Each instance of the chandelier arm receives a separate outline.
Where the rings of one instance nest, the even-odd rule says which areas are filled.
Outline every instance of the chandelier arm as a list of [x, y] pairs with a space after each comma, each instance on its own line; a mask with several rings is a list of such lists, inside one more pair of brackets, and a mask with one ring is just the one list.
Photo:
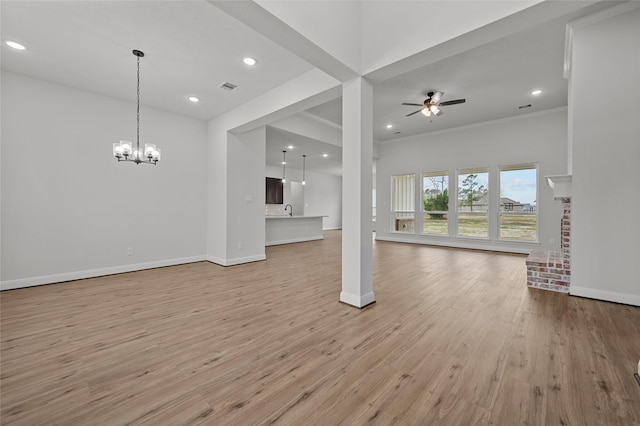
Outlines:
[[118, 162], [132, 162], [138, 164], [146, 164], [157, 165], [157, 160], [140, 160], [133, 158], [125, 158], [119, 157], [121, 158], [116, 158]]

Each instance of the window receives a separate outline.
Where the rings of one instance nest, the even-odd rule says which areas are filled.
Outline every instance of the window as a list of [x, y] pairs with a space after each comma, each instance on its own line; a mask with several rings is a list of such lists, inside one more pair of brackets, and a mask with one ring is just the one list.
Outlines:
[[458, 171], [457, 212], [458, 236], [463, 236], [488, 238], [488, 200], [489, 196], [488, 173], [488, 169], [482, 169], [462, 170]]
[[504, 240], [537, 241], [537, 165], [531, 165], [509, 166], [500, 168], [500, 179], [499, 238]]
[[448, 174], [444, 172], [437, 173], [423, 173], [423, 234], [448, 235], [448, 213], [449, 193], [448, 189], [449, 185]]
[[392, 229], [397, 232], [415, 233], [415, 227], [414, 223], [415, 213], [415, 174], [409, 174], [407, 175], [401, 175], [393, 176], [392, 189], [392, 215], [393, 225]]

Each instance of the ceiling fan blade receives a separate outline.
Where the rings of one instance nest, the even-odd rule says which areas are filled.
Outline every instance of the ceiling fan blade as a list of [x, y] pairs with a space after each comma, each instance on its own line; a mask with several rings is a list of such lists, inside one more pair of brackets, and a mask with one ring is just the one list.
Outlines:
[[450, 101], [442, 102], [438, 105], [443, 106], [452, 105], [464, 103], [466, 102], [466, 99], [459, 99]]
[[419, 110], [418, 110], [409, 114], [406, 115], [406, 117], [408, 117], [418, 113], [422, 111], [422, 109], [421, 109]]
[[400, 105], [414, 106], [418, 106], [422, 107], [423, 105], [423, 104], [407, 103], [403, 103]]
[[444, 94], [444, 92], [434, 92], [434, 93], [431, 97], [431, 103], [438, 104], [440, 100]]

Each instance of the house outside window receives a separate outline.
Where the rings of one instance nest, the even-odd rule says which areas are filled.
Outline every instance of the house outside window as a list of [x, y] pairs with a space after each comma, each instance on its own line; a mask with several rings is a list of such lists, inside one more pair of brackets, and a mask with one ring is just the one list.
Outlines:
[[392, 230], [396, 232], [411, 233], [415, 233], [415, 174], [408, 174], [404, 175], [396, 175], [392, 177]]
[[532, 163], [527, 165], [507, 166], [501, 166], [499, 171], [500, 191], [499, 220], [499, 239], [504, 240], [529, 241], [537, 241], [537, 165]]

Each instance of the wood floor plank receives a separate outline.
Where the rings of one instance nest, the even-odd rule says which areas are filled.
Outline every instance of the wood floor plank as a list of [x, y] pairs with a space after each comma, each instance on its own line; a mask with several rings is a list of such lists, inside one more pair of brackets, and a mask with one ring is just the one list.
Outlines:
[[338, 425], [370, 424], [435, 425], [487, 424], [500, 425], [640, 425], [640, 389], [632, 375], [640, 356], [640, 308], [603, 302], [526, 288], [525, 256], [385, 242], [374, 242], [374, 288], [377, 303], [362, 310], [337, 302], [341, 288], [341, 232], [329, 230], [322, 241], [267, 247], [267, 261], [229, 267], [203, 262], [9, 291], [0, 292], [0, 424], [5, 425], [143, 425], [245, 425], [249, 424]]

